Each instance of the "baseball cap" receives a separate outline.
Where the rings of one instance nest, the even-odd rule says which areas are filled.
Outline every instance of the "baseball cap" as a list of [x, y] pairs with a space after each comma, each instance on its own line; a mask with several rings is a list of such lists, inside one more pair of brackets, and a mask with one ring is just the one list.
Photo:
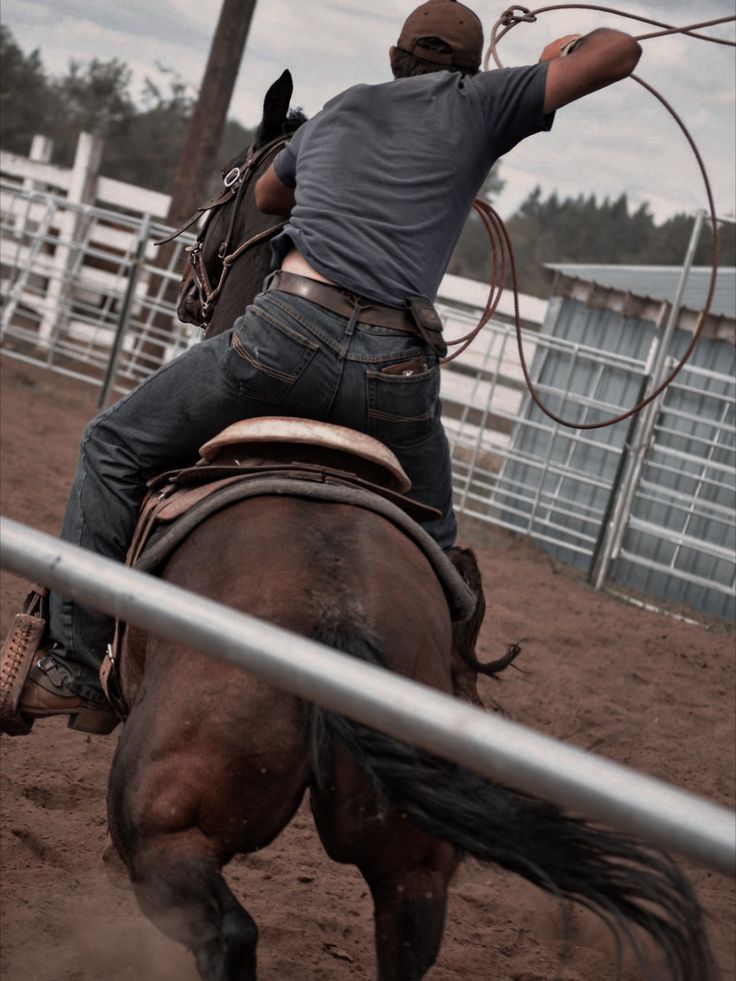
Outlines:
[[[423, 60], [471, 69], [479, 69], [483, 50], [483, 31], [481, 22], [474, 12], [456, 0], [429, 0], [412, 11], [404, 24], [396, 47]], [[421, 46], [420, 38], [435, 37], [446, 43], [452, 50], [452, 54], [434, 51]]]

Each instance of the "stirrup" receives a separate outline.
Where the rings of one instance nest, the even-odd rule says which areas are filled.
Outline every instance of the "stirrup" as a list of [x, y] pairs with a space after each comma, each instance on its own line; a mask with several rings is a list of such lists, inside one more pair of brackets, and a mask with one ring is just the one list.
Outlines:
[[46, 610], [48, 590], [38, 585], [26, 598], [22, 612], [15, 615], [11, 627], [0, 652], [0, 731], [12, 735], [29, 734], [32, 724], [18, 712], [19, 699], [37, 652], [45, 638], [47, 622]]

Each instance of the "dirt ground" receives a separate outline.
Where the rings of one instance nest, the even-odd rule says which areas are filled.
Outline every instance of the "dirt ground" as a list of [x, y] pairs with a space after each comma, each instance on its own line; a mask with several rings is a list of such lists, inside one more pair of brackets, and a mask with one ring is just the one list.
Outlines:
[[[498, 656], [511, 641], [522, 644], [521, 671], [508, 670], [501, 684], [481, 681], [481, 693], [514, 719], [728, 805], [734, 804], [734, 635], [719, 624], [693, 625], [631, 606], [594, 590], [518, 536], [466, 523], [461, 542], [476, 548], [490, 605], [480, 643], [483, 658]], [[0, 977], [5, 981], [196, 981], [191, 956], [159, 935], [140, 914], [131, 893], [111, 880], [101, 859], [106, 833], [105, 786], [116, 737], [90, 737], [67, 730], [62, 720], [37, 724], [29, 738], [2, 738], [2, 884]], [[230, 865], [227, 878], [260, 926], [260, 977], [265, 981], [355, 981], [374, 977], [371, 907], [358, 871], [331, 863], [322, 852], [304, 805], [286, 832], [266, 850]], [[516, 877], [466, 862], [454, 880], [442, 953], [428, 977], [436, 981], [606, 981], [614, 976], [612, 948], [602, 928], [585, 912], [574, 911], [570, 955], [560, 967], [560, 918], [556, 903]], [[2, 513], [51, 533], [57, 533], [83, 424], [95, 411], [96, 389], [40, 369], [2, 358]], [[724, 981], [736, 976], [733, 888], [726, 878], [684, 863], [706, 911], [713, 949]], [[27, 585], [3, 573], [0, 612], [3, 635]], [[639, 968], [627, 961], [622, 977], [636, 981]]]

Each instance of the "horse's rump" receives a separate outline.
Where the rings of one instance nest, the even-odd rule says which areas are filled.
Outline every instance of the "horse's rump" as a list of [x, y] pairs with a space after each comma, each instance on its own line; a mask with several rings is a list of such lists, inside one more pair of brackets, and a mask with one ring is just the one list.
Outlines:
[[[160, 573], [166, 580], [305, 636], [318, 638], [338, 629], [342, 637], [351, 631], [377, 637], [388, 647], [414, 625], [420, 634], [415, 649], [428, 651], [437, 646], [450, 656], [451, 620], [446, 591], [426, 553], [398, 525], [377, 512], [347, 503], [280, 494], [243, 498], [208, 516], [206, 521], [194, 528], [164, 565]], [[390, 666], [414, 677], [403, 652], [396, 652], [400, 663]], [[141, 644], [129, 643], [134, 661]]]
[[[344, 504], [265, 496], [242, 500], [210, 516], [178, 547], [161, 572], [168, 581], [302, 635], [329, 643], [339, 637], [341, 649], [359, 656], [368, 643], [391, 669], [447, 692], [451, 691], [450, 656], [452, 629], [445, 593], [423, 552], [390, 522], [371, 511]], [[147, 774], [135, 808], [151, 813], [142, 827], [154, 826], [170, 798], [160, 788], [181, 783], [199, 788], [191, 800], [186, 791], [178, 804], [184, 824], [215, 828], [228, 856], [262, 847], [288, 822], [312, 776], [312, 712], [304, 702], [233, 666], [130, 627], [121, 664], [122, 688], [131, 707], [111, 783], [119, 788], [112, 808], [123, 816], [130, 807], [121, 803], [128, 793], [114, 777], [124, 771], [127, 784]], [[134, 850], [118, 836], [117, 844], [125, 855]], [[227, 815], [221, 813], [223, 796], [228, 796]], [[405, 642], [407, 637], [417, 637], [416, 645]], [[227, 824], [238, 814], [235, 829]], [[128, 822], [118, 817], [119, 828]]]

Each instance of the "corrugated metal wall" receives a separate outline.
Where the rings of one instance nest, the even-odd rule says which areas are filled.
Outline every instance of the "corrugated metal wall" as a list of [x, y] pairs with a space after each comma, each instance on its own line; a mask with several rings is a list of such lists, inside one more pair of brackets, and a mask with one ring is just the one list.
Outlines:
[[[627, 585], [729, 619], [736, 617], [736, 350], [727, 342], [703, 339], [696, 348], [692, 360], [666, 392], [634, 497], [620, 555], [611, 568], [611, 577]], [[673, 341], [673, 355], [679, 358], [690, 338], [678, 331]]]
[[[608, 574], [621, 584], [673, 602], [683, 602], [715, 616], [733, 618], [736, 614], [736, 445], [736, 351], [728, 342], [701, 339], [688, 366], [665, 394], [632, 501], [621, 549]], [[579, 433], [556, 428], [527, 398], [512, 440], [514, 450], [534, 461], [545, 459], [566, 465], [564, 477], [541, 470], [537, 463], [507, 462], [504, 481], [522, 486], [536, 480], [540, 505], [526, 522], [517, 513], [512, 522], [530, 533], [551, 555], [588, 571], [595, 557], [596, 543], [590, 544], [590, 517], [601, 531], [613, 493], [624, 447], [632, 432], [628, 422], [603, 430]], [[602, 371], [588, 359], [540, 347], [531, 370], [544, 396], [546, 389], [570, 392], [564, 404], [550, 392], [549, 407], [571, 420], [589, 422], [632, 406], [639, 398], [655, 330], [650, 322], [626, 319], [611, 310], [591, 308], [577, 300], [556, 297], [551, 303], [542, 333], [610, 353], [612, 363]], [[670, 354], [678, 359], [690, 338], [678, 330]], [[615, 358], [624, 352], [631, 359], [627, 367]], [[551, 526], [559, 529], [554, 542], [546, 532]], [[583, 549], [583, 532], [591, 547]]]
[[[513, 447], [527, 462], [509, 461], [504, 472], [505, 482], [516, 487], [536, 487], [526, 516], [516, 515], [515, 524], [538, 540], [553, 556], [587, 571], [591, 565], [629, 429], [628, 423], [599, 430], [580, 432], [560, 426], [548, 419], [527, 395], [512, 440]], [[600, 421], [616, 414], [637, 402], [654, 333], [653, 325], [644, 321], [625, 319], [606, 309], [592, 309], [579, 302], [558, 297], [552, 298], [542, 332], [566, 343], [538, 349], [530, 370], [544, 404], [564, 419], [583, 423]], [[618, 357], [601, 357], [601, 351]]]

